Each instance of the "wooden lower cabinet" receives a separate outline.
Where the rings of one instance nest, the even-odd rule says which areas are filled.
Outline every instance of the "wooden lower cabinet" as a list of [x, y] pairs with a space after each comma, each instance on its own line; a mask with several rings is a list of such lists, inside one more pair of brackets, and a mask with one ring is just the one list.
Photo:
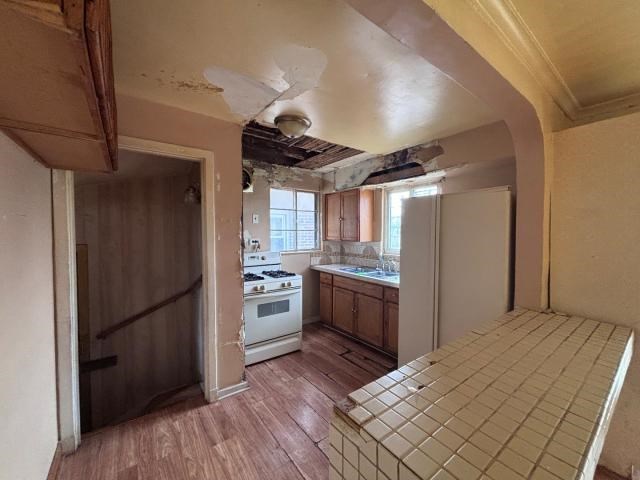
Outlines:
[[371, 297], [359, 293], [355, 295], [355, 336], [371, 344], [379, 347], [383, 347], [383, 301], [379, 299]]
[[371, 345], [384, 350], [390, 354], [397, 355], [398, 347], [398, 288], [384, 287], [373, 283], [321, 272], [320, 283], [320, 318], [323, 323], [349, 334]]
[[333, 287], [333, 317], [332, 325], [337, 328], [342, 330], [353, 335], [354, 331], [355, 304], [354, 306], [355, 296], [354, 292], [337, 287]]
[[321, 282], [320, 287], [320, 320], [324, 323], [328, 325], [332, 325], [333, 309], [333, 297], [332, 286]]
[[397, 303], [385, 302], [384, 323], [384, 343], [383, 348], [388, 351], [397, 354], [398, 352], [398, 334], [399, 308]]

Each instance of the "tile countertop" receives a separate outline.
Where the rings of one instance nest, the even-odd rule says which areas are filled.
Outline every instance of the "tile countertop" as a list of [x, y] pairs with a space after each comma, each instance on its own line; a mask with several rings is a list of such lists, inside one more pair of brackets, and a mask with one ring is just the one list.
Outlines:
[[326, 265], [314, 265], [310, 267], [311, 269], [323, 272], [346, 277], [376, 284], [389, 287], [398, 288], [399, 286], [399, 276], [394, 279], [385, 279], [373, 278], [348, 272], [342, 271], [341, 268], [354, 268], [358, 267], [357, 265], [339, 264], [328, 264]]
[[447, 480], [504, 479], [568, 480], [592, 478], [632, 354], [633, 332], [628, 328], [581, 318], [517, 309], [478, 328], [459, 339], [409, 363], [354, 392], [336, 406], [330, 432], [331, 479]]

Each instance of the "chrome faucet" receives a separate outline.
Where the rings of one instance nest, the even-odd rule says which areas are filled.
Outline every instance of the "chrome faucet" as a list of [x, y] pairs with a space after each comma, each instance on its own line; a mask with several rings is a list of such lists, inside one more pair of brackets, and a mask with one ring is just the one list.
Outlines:
[[392, 260], [390, 262], [391, 267], [391, 271], [394, 273], [399, 273], [398, 266], [397, 262]]

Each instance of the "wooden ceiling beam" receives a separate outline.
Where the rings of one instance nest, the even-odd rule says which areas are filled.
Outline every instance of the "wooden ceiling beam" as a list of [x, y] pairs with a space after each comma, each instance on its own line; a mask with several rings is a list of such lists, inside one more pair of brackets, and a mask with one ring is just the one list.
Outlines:
[[256, 122], [252, 122], [245, 126], [242, 137], [244, 158], [251, 160], [256, 160], [279, 165], [294, 166], [307, 169], [312, 169], [331, 164], [343, 159], [362, 153], [360, 150], [354, 149], [324, 141], [316, 138], [305, 136], [294, 139], [287, 138], [274, 128], [261, 125]]
[[300, 162], [296, 166], [301, 168], [312, 169], [320, 168], [335, 163], [339, 161], [362, 153], [362, 151], [346, 147], [341, 147], [342, 149], [338, 151], [323, 153], [314, 156]]
[[296, 162], [281, 153], [274, 150], [272, 151], [261, 149], [250, 146], [243, 146], [243, 149], [242, 153], [243, 159], [263, 162], [275, 165], [289, 166], [290, 167], [295, 166]]
[[285, 156], [289, 157], [294, 161], [302, 161], [309, 157], [309, 153], [304, 149], [280, 144], [256, 137], [247, 136], [243, 136], [242, 142], [244, 147], [252, 147], [267, 150], [274, 150]]

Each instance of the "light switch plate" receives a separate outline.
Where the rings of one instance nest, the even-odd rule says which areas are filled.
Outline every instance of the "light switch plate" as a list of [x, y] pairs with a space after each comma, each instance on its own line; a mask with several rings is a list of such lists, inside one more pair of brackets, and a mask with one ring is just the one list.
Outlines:
[[254, 213], [252, 216], [252, 223], [255, 224], [259, 224], [259, 215]]

